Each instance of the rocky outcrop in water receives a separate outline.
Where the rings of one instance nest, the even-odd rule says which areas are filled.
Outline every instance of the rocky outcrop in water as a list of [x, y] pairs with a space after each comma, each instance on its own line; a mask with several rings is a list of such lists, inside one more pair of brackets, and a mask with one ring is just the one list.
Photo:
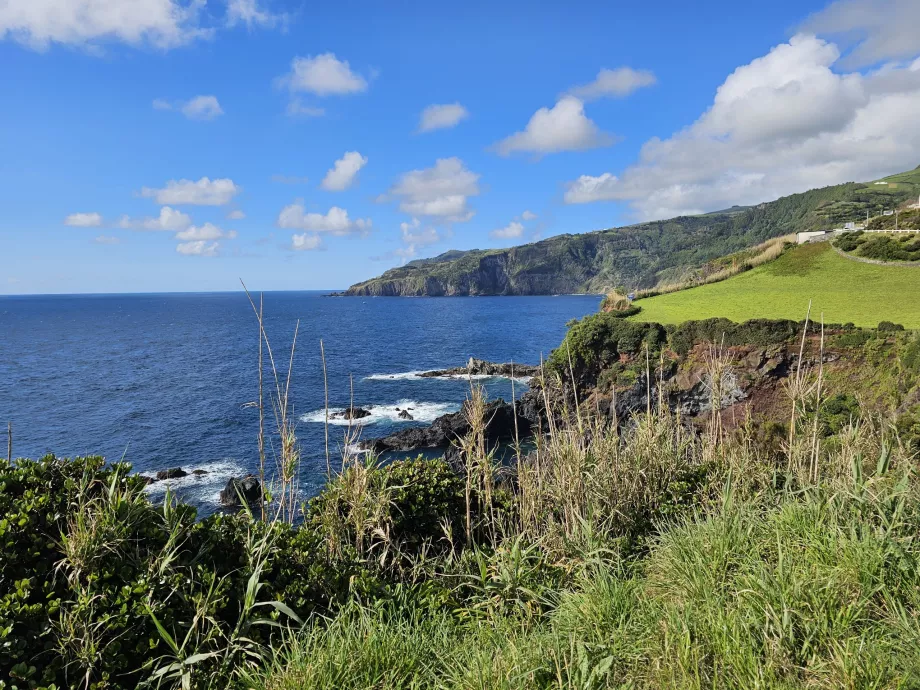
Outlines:
[[423, 372], [418, 376], [431, 378], [444, 377], [460, 377], [469, 375], [478, 376], [515, 377], [531, 377], [539, 374], [539, 367], [514, 363], [496, 363], [471, 357], [465, 367], [459, 367]]
[[328, 416], [332, 419], [346, 419], [353, 420], [360, 419], [371, 416], [371, 412], [365, 409], [358, 407], [349, 407], [342, 411], [333, 413]]
[[256, 476], [250, 474], [243, 478], [231, 478], [220, 494], [220, 502], [222, 506], [233, 508], [237, 508], [242, 507], [244, 502], [251, 507], [259, 504], [263, 498], [263, 490], [261, 484]]
[[[438, 418], [428, 426], [406, 429], [382, 438], [365, 440], [360, 443], [362, 449], [377, 453], [394, 452], [402, 452], [425, 449], [446, 449], [456, 441], [470, 433], [470, 427], [465, 410], [459, 412], [447, 414]], [[515, 437], [515, 406], [500, 399], [487, 403], [484, 415], [486, 423], [485, 437], [488, 444], [512, 441]], [[517, 432], [523, 438], [530, 434], [533, 426], [537, 423], [538, 416], [529, 417], [525, 415], [536, 412], [536, 407], [531, 401], [517, 406]]]

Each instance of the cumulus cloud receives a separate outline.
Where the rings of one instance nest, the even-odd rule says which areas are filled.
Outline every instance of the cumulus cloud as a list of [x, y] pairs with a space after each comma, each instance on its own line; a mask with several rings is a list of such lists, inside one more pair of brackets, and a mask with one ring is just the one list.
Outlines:
[[212, 257], [217, 256], [219, 248], [219, 242], [209, 242], [205, 240], [198, 240], [180, 243], [175, 247], [178, 254], [189, 256], [197, 256]]
[[461, 121], [469, 116], [468, 110], [459, 103], [451, 104], [435, 104], [427, 106], [421, 113], [418, 129], [419, 132], [427, 132], [439, 129], [454, 127]]
[[439, 242], [442, 239], [436, 228], [430, 227], [423, 227], [419, 219], [414, 218], [409, 222], [403, 222], [400, 224], [401, 238], [404, 243], [413, 247], [418, 246], [425, 246]]
[[128, 229], [156, 231], [179, 232], [188, 228], [192, 222], [190, 216], [168, 206], [161, 207], [159, 216], [133, 219], [128, 216], [122, 216], [118, 223], [119, 228]]
[[153, 198], [160, 204], [189, 205], [203, 205], [218, 206], [228, 204], [242, 190], [231, 179], [225, 178], [212, 180], [207, 177], [203, 177], [197, 181], [184, 179], [168, 181], [164, 188], [142, 188], [140, 195], [144, 197]]
[[524, 231], [524, 227], [520, 222], [514, 221], [503, 228], [497, 229], [490, 232], [490, 236], [495, 239], [514, 239], [522, 237]]
[[630, 202], [638, 219], [654, 219], [708, 211], [737, 204], [751, 204], [807, 189], [856, 180], [869, 180], [916, 166], [920, 156], [920, 129], [916, 125], [916, 113], [920, 111], [920, 59], [909, 65], [892, 63], [867, 73], [849, 73], [832, 70], [841, 56], [838, 46], [811, 35], [799, 34], [752, 62], [736, 69], [718, 89], [712, 105], [696, 122], [666, 139], [651, 138], [642, 148], [637, 162], [620, 174], [584, 175], [568, 184], [564, 201], [571, 203], [611, 200]]
[[874, 65], [887, 60], [898, 60], [915, 57], [920, 51], [920, 4], [915, 0], [837, 0], [824, 9], [810, 16], [799, 28], [803, 32], [836, 37], [853, 49], [842, 59], [842, 66], [851, 68]]
[[145, 45], [165, 50], [186, 44], [196, 39], [211, 37], [213, 30], [199, 26], [199, 14], [204, 2], [185, 2], [178, 0], [133, 0], [129, 2], [107, 2], [95, 0], [5, 0], [0, 3], [0, 39], [10, 38], [36, 50], [46, 50], [51, 43], [95, 47], [104, 42], [115, 41], [137, 46]]
[[438, 159], [433, 167], [413, 170], [403, 174], [389, 192], [400, 199], [400, 210], [414, 216], [425, 216], [434, 217], [451, 222], [466, 222], [475, 214], [468, 206], [468, 198], [479, 194], [478, 180], [480, 176], [467, 169], [458, 157]]
[[307, 213], [302, 203], [298, 202], [282, 208], [277, 221], [279, 227], [287, 229], [300, 229], [312, 232], [327, 232], [333, 235], [365, 234], [370, 231], [372, 224], [371, 219], [351, 219], [345, 209], [334, 206], [325, 214], [317, 213]]
[[229, 212], [225, 217], [229, 220], [240, 220], [245, 218], [246, 216], [242, 210], [237, 209]]
[[614, 141], [613, 137], [599, 130], [596, 124], [585, 116], [583, 101], [571, 96], [564, 96], [551, 108], [541, 108], [533, 115], [524, 130], [516, 133], [497, 143], [494, 148], [500, 155], [507, 156], [516, 152], [529, 152], [540, 154], [584, 150], [611, 145]]
[[567, 94], [583, 101], [588, 101], [606, 97], [625, 97], [641, 88], [651, 86], [657, 83], [657, 79], [651, 71], [645, 70], [636, 70], [629, 67], [621, 67], [614, 69], [601, 69], [595, 80], [587, 84], [574, 87]]
[[64, 224], [73, 227], [98, 227], [102, 225], [103, 221], [102, 215], [96, 212], [90, 213], [74, 213], [67, 216], [64, 221]]
[[292, 240], [291, 249], [295, 251], [309, 251], [318, 249], [322, 247], [322, 238], [317, 234], [304, 233], [302, 234], [292, 234]]
[[528, 210], [526, 210], [521, 214], [521, 218], [525, 221], [530, 221], [535, 220], [538, 216], [534, 213]]
[[231, 239], [235, 238], [237, 234], [234, 230], [226, 231], [210, 223], [205, 223], [200, 226], [191, 226], [176, 234], [176, 239], [183, 241], [206, 241], [224, 238]]
[[367, 162], [367, 158], [356, 151], [345, 152], [342, 158], [335, 161], [334, 166], [326, 174], [321, 183], [321, 187], [328, 191], [342, 191], [349, 188], [353, 183], [359, 171]]
[[274, 14], [261, 6], [258, 0], [228, 0], [227, 7], [227, 24], [232, 27], [244, 23], [250, 30], [254, 27], [273, 27], [284, 19], [283, 15]]
[[224, 114], [217, 98], [212, 95], [198, 95], [187, 101], [170, 102], [164, 99], [155, 99], [152, 104], [154, 109], [167, 111], [177, 110], [191, 120], [210, 121]]
[[290, 72], [278, 80], [280, 84], [287, 87], [291, 92], [308, 92], [318, 96], [341, 95], [366, 91], [368, 82], [361, 76], [352, 71], [348, 61], [340, 60], [331, 52], [316, 56], [296, 57], [292, 60]]

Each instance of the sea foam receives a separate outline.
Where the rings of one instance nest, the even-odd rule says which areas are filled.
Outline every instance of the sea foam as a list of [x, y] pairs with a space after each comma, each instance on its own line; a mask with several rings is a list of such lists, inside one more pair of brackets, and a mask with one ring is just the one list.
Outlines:
[[[247, 469], [233, 460], [220, 460], [215, 462], [184, 466], [181, 468], [189, 474], [183, 477], [157, 481], [146, 486], [145, 490], [152, 500], [161, 500], [167, 489], [181, 496], [187, 501], [217, 505], [219, 501], [219, 495], [231, 477], [241, 477], [248, 474]], [[145, 472], [141, 475], [154, 478], [156, 473], [150, 472]], [[207, 474], [198, 475], [192, 474], [196, 470], [204, 470]]]
[[[412, 421], [429, 423], [443, 415], [459, 411], [461, 405], [453, 403], [445, 403], [425, 402], [403, 399], [393, 404], [359, 406], [371, 413], [368, 417], [351, 420], [340, 418], [331, 419], [331, 415], [344, 411], [346, 408], [329, 408], [330, 425], [345, 426], [363, 426], [379, 423], [402, 423]], [[303, 415], [299, 418], [304, 422], [323, 423], [326, 419], [326, 413], [323, 408]], [[406, 410], [414, 418], [411, 420], [399, 418], [400, 410]]]

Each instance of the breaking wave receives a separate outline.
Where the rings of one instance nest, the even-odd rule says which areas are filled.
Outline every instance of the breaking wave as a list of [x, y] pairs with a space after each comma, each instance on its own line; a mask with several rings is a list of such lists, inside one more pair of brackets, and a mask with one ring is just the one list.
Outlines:
[[[369, 416], [354, 420], [350, 420], [341, 418], [329, 419], [330, 425], [345, 426], [363, 426], [379, 423], [402, 423], [412, 421], [429, 423], [443, 415], [459, 411], [461, 405], [453, 403], [420, 402], [406, 399], [402, 399], [393, 404], [363, 406], [362, 408], [371, 413]], [[300, 419], [305, 422], [323, 423], [327, 417], [324, 408], [302, 415]], [[406, 410], [412, 417], [411, 421], [399, 417], [400, 411]], [[343, 412], [345, 408], [329, 408], [330, 417], [333, 413]]]

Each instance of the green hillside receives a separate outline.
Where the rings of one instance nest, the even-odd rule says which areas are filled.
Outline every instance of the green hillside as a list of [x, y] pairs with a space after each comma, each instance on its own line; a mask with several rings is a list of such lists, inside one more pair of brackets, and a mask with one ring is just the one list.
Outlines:
[[692, 275], [709, 273], [708, 263], [773, 238], [804, 230], [830, 229], [849, 221], [858, 221], [915, 200], [920, 193], [920, 169], [872, 182], [848, 183], [812, 190], [749, 207], [736, 207], [698, 216], [688, 216], [587, 233], [558, 235], [539, 242], [503, 249], [449, 251], [435, 258], [414, 261], [351, 287], [343, 294], [371, 296], [523, 295], [606, 292], [619, 286], [630, 290], [681, 281]]
[[739, 322], [754, 318], [803, 320], [811, 299], [813, 317], [818, 319], [823, 311], [825, 323], [853, 323], [860, 326], [876, 326], [881, 320], [899, 323], [909, 328], [920, 328], [920, 267], [886, 266], [862, 263], [842, 257], [826, 242], [800, 246], [789, 250], [774, 261], [724, 281], [636, 301], [643, 310], [633, 319], [663, 323], [675, 323], [721, 316]]

